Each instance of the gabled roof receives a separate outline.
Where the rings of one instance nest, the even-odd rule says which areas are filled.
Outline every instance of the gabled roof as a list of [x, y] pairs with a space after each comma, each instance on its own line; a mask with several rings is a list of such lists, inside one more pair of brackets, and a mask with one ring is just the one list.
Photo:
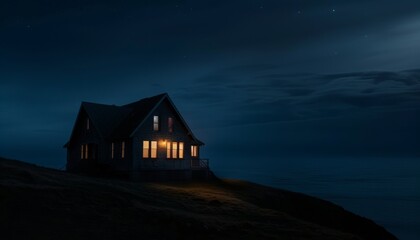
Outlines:
[[[120, 106], [92, 103], [86, 102], [82, 102], [81, 108], [79, 112], [78, 119], [83, 108], [86, 112], [94, 127], [98, 130], [100, 135], [105, 139], [119, 139], [131, 137], [136, 131], [160, 104], [166, 99], [167, 99], [172, 106], [188, 132], [188, 133], [197, 144], [202, 145], [205, 144], [195, 137], [169, 97], [167, 93], [163, 93], [152, 97], [142, 99], [132, 103]], [[70, 140], [72, 139], [74, 128]]]
[[152, 97], [142, 99], [138, 101], [128, 104], [121, 106], [121, 108], [128, 109], [130, 110], [130, 114], [124, 118], [123, 123], [116, 128], [113, 133], [113, 137], [118, 138], [125, 138], [131, 136], [136, 129], [159, 104], [164, 98], [168, 96], [165, 92], [164, 94], [160, 94]]
[[89, 118], [92, 123], [98, 130], [102, 137], [108, 138], [112, 135], [114, 130], [122, 121], [125, 118], [131, 113], [130, 109], [123, 108], [112, 105], [98, 104], [96, 103], [82, 102], [82, 107], [86, 112], [88, 114]]

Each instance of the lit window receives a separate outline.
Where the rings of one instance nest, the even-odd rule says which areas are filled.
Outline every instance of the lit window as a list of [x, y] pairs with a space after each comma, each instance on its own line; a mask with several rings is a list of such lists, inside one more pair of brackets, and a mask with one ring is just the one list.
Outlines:
[[168, 130], [171, 134], [173, 131], [173, 118], [169, 117], [168, 120]]
[[[89, 154], [88, 153], [88, 144], [84, 144], [82, 145], [81, 146], [81, 159], [88, 159]], [[96, 156], [91, 156], [94, 157]]]
[[167, 158], [171, 158], [171, 142], [167, 141], [166, 144], [166, 149], [167, 151], [166, 152]]
[[159, 116], [154, 116], [153, 119], [153, 130], [155, 131], [159, 131]]
[[179, 142], [179, 158], [184, 158], [184, 143], [183, 142]]
[[88, 144], [86, 144], [85, 147], [85, 159], [88, 159]]
[[125, 143], [123, 140], [121, 147], [121, 158], [124, 158], [125, 156]]
[[177, 142], [172, 142], [172, 158], [178, 158], [178, 146]]
[[111, 158], [114, 159], [114, 142], [112, 142], [111, 145]]
[[151, 141], [151, 158], [157, 158], [157, 141]]
[[149, 154], [150, 142], [148, 141], [143, 141], [143, 158], [149, 158]]
[[87, 130], [91, 129], [90, 128], [90, 123], [89, 118], [87, 118], [86, 127]]
[[193, 157], [197, 157], [198, 155], [197, 150], [197, 146], [193, 145], [191, 147], [191, 156]]

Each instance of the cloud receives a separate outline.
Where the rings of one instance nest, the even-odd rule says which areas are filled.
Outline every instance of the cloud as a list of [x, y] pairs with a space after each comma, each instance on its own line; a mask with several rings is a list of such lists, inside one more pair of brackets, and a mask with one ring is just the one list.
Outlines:
[[195, 99], [191, 105], [200, 106], [206, 106], [210, 103], [212, 107], [207, 110], [216, 116], [218, 111], [223, 115], [216, 124], [238, 125], [264, 123], [282, 121], [289, 121], [344, 117], [384, 111], [389, 112], [405, 109], [420, 109], [420, 70], [416, 69], [412, 70], [394, 72], [384, 71], [358, 72], [338, 74], [281, 74], [279, 68], [275, 66], [240, 66], [233, 68], [225, 69], [198, 79], [189, 87], [177, 92], [175, 96], [182, 100]]

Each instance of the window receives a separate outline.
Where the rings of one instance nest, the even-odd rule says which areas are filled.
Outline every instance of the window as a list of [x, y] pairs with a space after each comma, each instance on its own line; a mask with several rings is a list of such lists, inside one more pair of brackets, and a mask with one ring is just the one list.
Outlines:
[[159, 116], [154, 116], [153, 119], [153, 130], [155, 131], [159, 131]]
[[173, 131], [173, 119], [174, 118], [170, 117], [168, 119], [168, 130], [171, 134]]
[[81, 147], [81, 159], [88, 159], [88, 144], [82, 144]]
[[151, 158], [157, 158], [157, 141], [151, 141]]
[[177, 142], [172, 142], [172, 158], [177, 158], [178, 156], [178, 146]]
[[84, 145], [81, 145], [81, 159], [84, 159]]
[[166, 154], [167, 156], [165, 157], [170, 158], [171, 158], [171, 142], [167, 141], [166, 144]]
[[89, 118], [87, 118], [86, 125], [86, 129], [89, 130], [90, 128], [90, 123]]
[[123, 141], [121, 145], [121, 158], [124, 159], [125, 155], [125, 142]]
[[167, 142], [166, 149], [166, 157], [169, 158], [180, 158], [180, 159], [184, 158], [184, 142]]
[[194, 145], [192, 145], [191, 148], [191, 156], [193, 157], [197, 157], [198, 155], [198, 147]]
[[149, 156], [150, 142], [148, 141], [143, 141], [143, 158], [149, 158]]
[[183, 142], [179, 142], [179, 158], [184, 158], [184, 143]]
[[85, 144], [85, 159], [88, 159], [88, 144]]
[[111, 159], [114, 159], [114, 142], [112, 142], [111, 145]]

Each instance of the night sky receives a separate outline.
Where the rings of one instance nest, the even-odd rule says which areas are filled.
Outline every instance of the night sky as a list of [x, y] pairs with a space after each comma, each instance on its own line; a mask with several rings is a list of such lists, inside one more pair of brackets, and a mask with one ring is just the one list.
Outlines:
[[84, 0], [40, 1], [1, 0], [0, 6], [0, 155], [58, 168], [64, 167], [66, 154], [63, 146], [69, 138], [81, 101], [88, 101], [109, 104], [124, 104], [167, 91], [195, 133], [206, 144], [204, 154], [219, 167], [231, 156], [260, 156], [283, 159], [292, 156], [374, 156], [411, 157], [420, 155], [420, 0], [286, 1], [254, 1], [248, 0], [216, 1], [151, 1]]

